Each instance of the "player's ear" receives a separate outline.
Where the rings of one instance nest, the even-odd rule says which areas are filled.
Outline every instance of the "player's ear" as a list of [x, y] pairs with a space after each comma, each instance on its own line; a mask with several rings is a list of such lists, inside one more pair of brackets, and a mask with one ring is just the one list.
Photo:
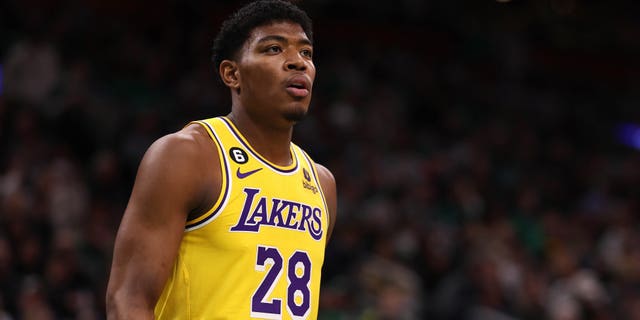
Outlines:
[[239, 75], [239, 71], [236, 62], [229, 60], [223, 60], [220, 64], [219, 69], [219, 73], [221, 78], [225, 85], [232, 89], [238, 89], [240, 85], [239, 80], [240, 76]]

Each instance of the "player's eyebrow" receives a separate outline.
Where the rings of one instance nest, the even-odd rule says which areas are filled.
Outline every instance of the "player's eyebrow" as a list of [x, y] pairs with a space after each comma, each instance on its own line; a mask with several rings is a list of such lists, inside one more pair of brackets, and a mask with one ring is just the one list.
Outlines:
[[[259, 44], [265, 42], [271, 41], [275, 41], [283, 43], [289, 43], [289, 40], [285, 37], [278, 35], [269, 35], [259, 39], [257, 42]], [[300, 45], [307, 45], [312, 46], [312, 45], [311, 41], [306, 38], [301, 38], [296, 42]]]

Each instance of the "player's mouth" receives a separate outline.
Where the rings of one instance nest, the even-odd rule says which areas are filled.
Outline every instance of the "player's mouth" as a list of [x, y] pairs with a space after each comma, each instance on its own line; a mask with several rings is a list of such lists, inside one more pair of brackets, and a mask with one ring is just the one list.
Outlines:
[[297, 98], [302, 98], [307, 97], [310, 93], [311, 84], [309, 80], [305, 76], [301, 75], [297, 75], [292, 77], [286, 81], [286, 90], [292, 97]]

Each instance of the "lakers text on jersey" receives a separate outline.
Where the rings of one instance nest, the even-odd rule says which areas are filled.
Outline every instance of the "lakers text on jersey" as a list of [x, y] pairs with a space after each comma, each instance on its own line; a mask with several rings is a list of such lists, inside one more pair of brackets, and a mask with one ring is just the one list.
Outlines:
[[317, 319], [321, 270], [323, 264], [328, 220], [326, 204], [314, 163], [302, 149], [292, 143], [290, 150], [293, 161], [289, 166], [278, 166], [268, 161], [255, 151], [228, 118], [220, 117], [195, 122], [205, 127], [217, 148], [222, 169], [222, 189], [217, 202], [207, 213], [187, 223], [181, 246], [170, 277], [155, 308], [156, 319]]

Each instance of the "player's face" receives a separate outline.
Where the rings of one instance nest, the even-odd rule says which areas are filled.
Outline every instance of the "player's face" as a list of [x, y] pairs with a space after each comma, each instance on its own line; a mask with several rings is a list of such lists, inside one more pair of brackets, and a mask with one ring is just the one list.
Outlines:
[[313, 83], [316, 71], [312, 59], [313, 47], [300, 25], [290, 22], [277, 22], [254, 29], [245, 43], [238, 61], [238, 67], [240, 83], [240, 92], [239, 96], [246, 111], [259, 118], [279, 121], [284, 120], [288, 124], [299, 121], [306, 113], [310, 103]]

